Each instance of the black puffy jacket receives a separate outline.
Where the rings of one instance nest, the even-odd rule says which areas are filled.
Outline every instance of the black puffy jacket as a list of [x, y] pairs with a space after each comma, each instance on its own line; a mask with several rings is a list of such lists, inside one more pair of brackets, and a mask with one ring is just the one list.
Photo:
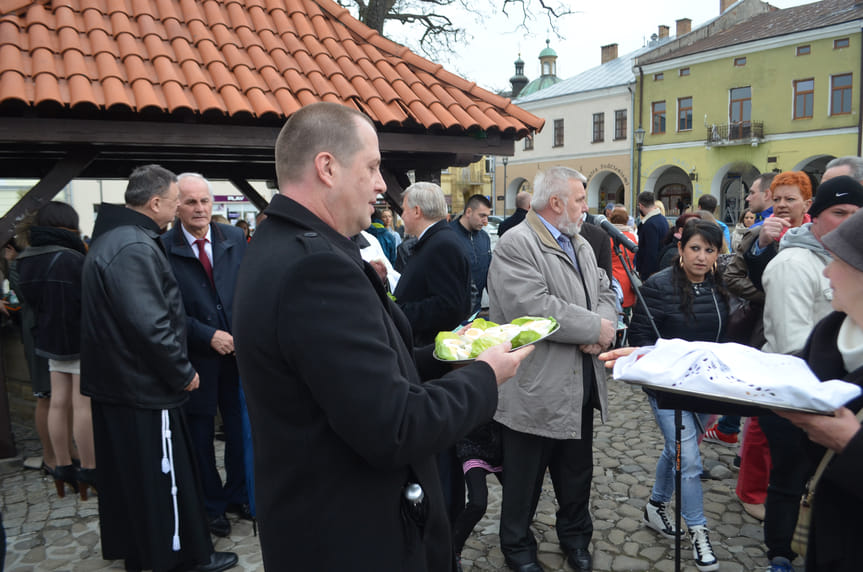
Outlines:
[[[662, 338], [667, 339], [678, 338], [689, 341], [724, 342], [728, 318], [728, 306], [723, 296], [718, 292], [711, 275], [707, 275], [703, 283], [689, 285], [693, 290], [693, 315], [685, 314], [680, 308], [680, 296], [674, 286], [673, 277], [674, 268], [666, 268], [650, 277], [642, 286], [641, 292]], [[635, 305], [629, 333], [630, 343], [635, 346], [652, 345], [658, 339], [640, 301]]]
[[187, 400], [189, 394], [183, 390], [194, 379], [195, 371], [186, 356], [186, 317], [179, 288], [159, 238], [160, 229], [149, 217], [127, 208], [102, 204], [96, 230], [83, 269], [81, 373], [81, 391], [96, 401], [145, 409], [161, 409], [179, 406]]

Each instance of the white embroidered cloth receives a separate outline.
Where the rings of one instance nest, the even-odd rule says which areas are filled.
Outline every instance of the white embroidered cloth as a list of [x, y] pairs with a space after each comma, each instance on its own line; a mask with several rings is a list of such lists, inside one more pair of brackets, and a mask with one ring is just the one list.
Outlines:
[[660, 339], [655, 346], [642, 347], [629, 356], [617, 360], [613, 370], [613, 379], [639, 382], [645, 386], [689, 393], [702, 394], [706, 397], [719, 396], [747, 402], [755, 405], [832, 412], [861, 394], [861, 387], [841, 380], [820, 381], [811, 371], [803, 360], [789, 355], [765, 353], [750, 347], [734, 343], [690, 342], [678, 339], [666, 340]]

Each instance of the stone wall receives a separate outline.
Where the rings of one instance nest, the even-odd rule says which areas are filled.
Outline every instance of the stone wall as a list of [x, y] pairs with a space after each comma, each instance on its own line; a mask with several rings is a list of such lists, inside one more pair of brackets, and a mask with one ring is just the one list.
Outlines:
[[20, 327], [16, 324], [7, 321], [0, 330], [0, 351], [2, 351], [2, 364], [6, 385], [6, 390], [9, 402], [9, 412], [12, 420], [19, 423], [32, 424], [33, 414], [35, 403], [30, 382], [29, 370], [26, 361], [20, 334]]

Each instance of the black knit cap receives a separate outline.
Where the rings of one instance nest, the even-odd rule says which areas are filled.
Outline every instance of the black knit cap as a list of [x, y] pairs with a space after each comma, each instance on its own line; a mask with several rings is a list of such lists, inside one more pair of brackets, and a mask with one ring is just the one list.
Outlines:
[[848, 176], [839, 176], [830, 179], [822, 183], [818, 188], [812, 204], [808, 212], [810, 216], [815, 217], [819, 215], [824, 210], [832, 206], [842, 204], [849, 204], [863, 207], [863, 185], [854, 179]]
[[837, 228], [823, 236], [822, 243], [833, 255], [863, 273], [863, 209], [861, 209], [841, 223]]

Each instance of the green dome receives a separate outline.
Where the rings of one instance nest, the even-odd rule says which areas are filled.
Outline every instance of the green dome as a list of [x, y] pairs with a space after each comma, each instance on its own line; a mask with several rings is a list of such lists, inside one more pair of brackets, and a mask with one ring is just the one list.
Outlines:
[[541, 59], [545, 57], [557, 57], [556, 53], [550, 46], [550, 40], [546, 39], [547, 47], [540, 52], [539, 57]]
[[551, 86], [564, 80], [556, 76], [550, 75], [545, 75], [532, 81], [519, 92], [518, 97], [520, 98], [531, 94]]

